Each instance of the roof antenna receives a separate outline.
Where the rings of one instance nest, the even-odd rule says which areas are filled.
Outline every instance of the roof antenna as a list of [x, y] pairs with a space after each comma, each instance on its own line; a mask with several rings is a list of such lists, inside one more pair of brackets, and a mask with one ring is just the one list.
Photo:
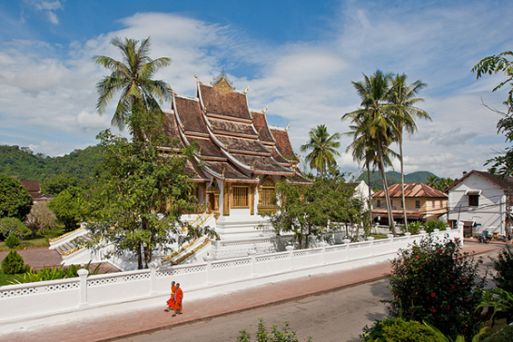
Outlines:
[[246, 86], [244, 90], [243, 91], [244, 94], [246, 95], [247, 94], [249, 90], [249, 86]]
[[268, 110], [268, 105], [265, 105], [265, 106], [262, 110], [263, 113], [266, 114]]

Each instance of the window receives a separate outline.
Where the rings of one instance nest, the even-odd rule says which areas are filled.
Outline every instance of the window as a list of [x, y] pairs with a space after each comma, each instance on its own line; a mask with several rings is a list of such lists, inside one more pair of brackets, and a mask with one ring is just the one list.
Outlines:
[[381, 200], [378, 199], [377, 202], [377, 207], [380, 208], [382, 207]]
[[475, 206], [475, 207], [479, 206], [479, 195], [477, 194], [469, 194], [468, 197], [468, 205], [471, 206]]
[[248, 196], [249, 190], [247, 186], [234, 186], [233, 189], [233, 208], [248, 208], [249, 206]]
[[415, 208], [417, 209], [421, 208], [421, 205], [420, 200], [416, 199], [418, 200], [415, 200]]
[[259, 205], [263, 207], [274, 207], [276, 201], [275, 196], [275, 191], [274, 187], [268, 186], [262, 186], [259, 193]]

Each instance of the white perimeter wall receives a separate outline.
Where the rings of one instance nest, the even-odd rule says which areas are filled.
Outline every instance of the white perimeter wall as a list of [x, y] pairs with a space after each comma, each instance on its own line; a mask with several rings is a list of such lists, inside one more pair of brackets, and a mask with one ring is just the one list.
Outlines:
[[[188, 300], [214, 296], [223, 292], [242, 289], [274, 281], [290, 279], [308, 274], [318, 274], [351, 269], [395, 258], [399, 249], [407, 248], [415, 241], [419, 241], [426, 235], [415, 235], [401, 237], [300, 250], [251, 256], [233, 259], [221, 260], [191, 265], [180, 265], [167, 270], [151, 269], [90, 276], [84, 275], [78, 278], [24, 284], [0, 287], [0, 323], [12, 322], [54, 314], [82, 310], [87, 308], [169, 295], [170, 280], [178, 281], [186, 291]], [[436, 231], [431, 235], [438, 239], [462, 239], [462, 229], [448, 230], [440, 232]]]

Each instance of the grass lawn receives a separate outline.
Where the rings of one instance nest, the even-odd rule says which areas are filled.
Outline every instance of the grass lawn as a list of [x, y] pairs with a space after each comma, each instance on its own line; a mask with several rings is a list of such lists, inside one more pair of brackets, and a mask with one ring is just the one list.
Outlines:
[[0, 286], [9, 285], [11, 285], [11, 282], [21, 278], [23, 277], [23, 274], [12, 275], [4, 274], [0, 269]]
[[386, 239], [387, 237], [388, 236], [384, 234], [374, 233], [375, 234], [371, 234], [368, 236], [373, 237], [377, 240], [378, 239]]
[[[48, 239], [56, 237], [61, 235], [65, 232], [63, 227], [57, 227], [52, 229], [47, 230], [43, 236], [38, 236], [25, 240], [21, 240], [20, 244], [18, 248], [21, 249], [33, 247], [49, 247]], [[0, 251], [7, 251], [10, 249], [6, 246], [4, 241], [0, 241]]]

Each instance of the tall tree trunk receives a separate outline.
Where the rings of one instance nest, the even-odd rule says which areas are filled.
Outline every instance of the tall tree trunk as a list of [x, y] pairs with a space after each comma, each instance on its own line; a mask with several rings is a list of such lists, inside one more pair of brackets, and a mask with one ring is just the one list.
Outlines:
[[401, 193], [403, 212], [403, 216], [405, 231], [407, 232], [409, 231], [406, 211], [406, 207], [404, 191], [404, 172], [403, 155], [402, 140], [402, 136], [400, 136], [399, 139], [399, 147], [400, 151], [399, 156], [400, 160], [401, 184]]
[[372, 191], [370, 181], [370, 168], [369, 161], [366, 161], [367, 174], [368, 190], [368, 205], [369, 225], [369, 232], [371, 231], [372, 223]]
[[138, 269], [143, 269], [143, 249], [142, 242], [139, 242], [137, 251], [138, 263]]
[[385, 196], [387, 208], [388, 217], [389, 221], [389, 227], [391, 228], [392, 234], [395, 234], [395, 226], [392, 213], [392, 208], [389, 193], [388, 185], [385, 171], [384, 160], [382, 151], [381, 150], [379, 154], [380, 164], [380, 170], [382, 178], [385, 191]]

